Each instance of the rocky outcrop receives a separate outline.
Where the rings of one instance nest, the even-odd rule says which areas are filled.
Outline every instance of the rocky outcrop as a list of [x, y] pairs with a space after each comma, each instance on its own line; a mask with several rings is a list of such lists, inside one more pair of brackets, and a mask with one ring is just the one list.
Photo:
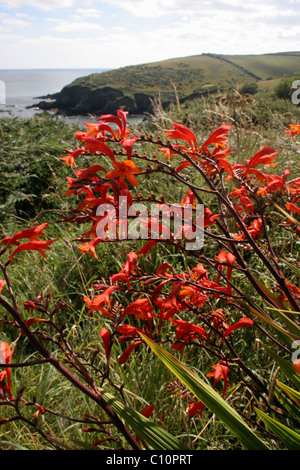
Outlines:
[[96, 114], [98, 115], [110, 113], [116, 113], [118, 109], [123, 109], [128, 111], [132, 114], [143, 114], [152, 111], [152, 101], [153, 97], [143, 93], [136, 93], [132, 96], [126, 95], [120, 90], [108, 86], [101, 88], [90, 89], [89, 87], [78, 85], [64, 87], [61, 92], [54, 95], [45, 97], [47, 99], [39, 102], [36, 106], [43, 110], [50, 110], [57, 109], [59, 113], [66, 115], [77, 115]]

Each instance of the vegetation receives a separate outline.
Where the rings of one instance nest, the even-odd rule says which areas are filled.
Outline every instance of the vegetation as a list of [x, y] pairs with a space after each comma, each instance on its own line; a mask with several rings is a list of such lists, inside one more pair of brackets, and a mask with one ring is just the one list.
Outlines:
[[[76, 448], [127, 449], [143, 447], [166, 449], [299, 449], [299, 375], [291, 363], [292, 343], [300, 337], [297, 315], [299, 311], [299, 214], [288, 202], [297, 206], [297, 196], [289, 199], [295, 181], [299, 180], [299, 143], [284, 131], [299, 123], [299, 107], [262, 91], [248, 97], [233, 92], [172, 104], [167, 111], [155, 100], [155, 113], [127, 135], [109, 119], [104, 123], [113, 127], [104, 140], [97, 125], [87, 128], [98, 141], [98, 151], [91, 147], [74, 154], [74, 149], [94, 144], [81, 132], [74, 136], [75, 129], [58, 120], [37, 117], [31, 120], [3, 119], [0, 123], [2, 156], [1, 221], [1, 345], [9, 345], [9, 351], [1, 348], [1, 363], [8, 361], [1, 376], [0, 401], [1, 449], [63, 449]], [[203, 250], [193, 252], [184, 249], [184, 243], [159, 243], [137, 258], [126, 254], [139, 252], [145, 245], [141, 240], [91, 244], [91, 228], [96, 209], [91, 198], [109, 196], [112, 200], [120, 190], [146, 205], [151, 202], [178, 203], [191, 196], [189, 189], [215, 214], [221, 214], [217, 226], [212, 222], [207, 226]], [[15, 237], [16, 245], [5, 246], [16, 232], [49, 222], [43, 228], [52, 242], [45, 261], [36, 250], [12, 254], [25, 241]], [[199, 288], [206, 268], [215, 291], [204, 290], [207, 299], [176, 292], [175, 285], [195, 273], [200, 276], [189, 280], [190, 286]], [[95, 167], [81, 178], [80, 171], [96, 164], [114, 172], [114, 157], [119, 161], [134, 161], [140, 169], [122, 183], [120, 174], [113, 173], [108, 177]], [[260, 181], [251, 174], [251, 181], [230, 173], [230, 168], [241, 168], [263, 149], [261, 162], [271, 164], [267, 169], [260, 165]], [[228, 156], [219, 154], [219, 161], [212, 158], [214, 147], [207, 140], [214, 130], [221, 127]], [[164, 317], [159, 298], [166, 303], [173, 297], [178, 308], [172, 317], [176, 325]], [[274, 172], [282, 178], [289, 171], [286, 186], [273, 192], [268, 185]], [[201, 148], [199, 169], [193, 165], [194, 145], [194, 135]], [[97, 297], [112, 285], [117, 287], [102, 303], [94, 304]], [[132, 306], [140, 297], [151, 302], [152, 310], [145, 304], [141, 311]], [[234, 236], [242, 226], [247, 236], [237, 244]], [[124, 271], [124, 266], [134, 260], [137, 271]], [[244, 187], [244, 199], [228, 195]], [[257, 229], [255, 222], [260, 218], [269, 230]], [[9, 368], [9, 362], [31, 366]], [[233, 257], [220, 257], [222, 250]], [[44, 348], [51, 352], [51, 358], [45, 356]], [[208, 173], [201, 170], [206, 161]], [[218, 199], [226, 196], [224, 206]], [[120, 305], [128, 313], [124, 318]], [[185, 127], [173, 127], [174, 122]]]

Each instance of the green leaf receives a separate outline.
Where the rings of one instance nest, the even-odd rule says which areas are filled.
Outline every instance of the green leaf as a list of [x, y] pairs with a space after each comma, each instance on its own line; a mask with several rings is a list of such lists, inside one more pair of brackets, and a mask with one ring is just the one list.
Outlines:
[[275, 396], [278, 401], [282, 404], [285, 409], [289, 414], [292, 417], [300, 422], [300, 409], [299, 405], [297, 405], [281, 390], [275, 390], [274, 396]]
[[272, 309], [272, 310], [276, 311], [281, 320], [283, 321], [288, 328], [290, 332], [294, 335], [295, 335], [295, 339], [299, 339], [300, 337], [300, 327], [296, 324], [294, 320], [290, 318], [280, 309], [274, 309], [276, 308]]
[[100, 389], [104, 399], [108, 403], [118, 416], [124, 420], [128, 426], [132, 427], [135, 432], [148, 443], [151, 448], [155, 450], [187, 450], [187, 447], [183, 446], [176, 438], [161, 427], [131, 408], [125, 405], [111, 394], [102, 389]]
[[281, 382], [277, 380], [278, 381], [276, 381], [279, 387], [298, 405], [300, 405], [300, 392], [295, 390], [292, 388]]
[[[293, 264], [289, 262], [283, 258], [281, 258], [281, 261], [289, 267], [296, 275], [300, 277], [300, 270]], [[299, 313], [298, 311], [297, 313]]]
[[253, 278], [258, 285], [265, 294], [271, 301], [274, 304], [279, 308], [283, 310], [285, 309], [285, 307], [283, 303], [274, 295], [272, 291], [265, 286], [260, 280], [253, 275], [252, 276]]
[[255, 408], [255, 410], [258, 415], [263, 421], [267, 429], [275, 435], [283, 444], [289, 450], [300, 450], [300, 434], [288, 427], [277, 421], [260, 410]]
[[299, 376], [295, 371], [292, 362], [290, 362], [280, 356], [263, 343], [261, 341], [260, 343], [269, 354], [277, 363], [281, 368], [281, 369], [293, 383], [297, 388], [300, 388], [300, 380]]
[[205, 382], [184, 364], [147, 337], [140, 333], [141, 336], [153, 351], [162, 361], [191, 392], [200, 400], [232, 431], [242, 444], [245, 449], [250, 450], [268, 450], [268, 447], [257, 437], [240, 416], [210, 385]]

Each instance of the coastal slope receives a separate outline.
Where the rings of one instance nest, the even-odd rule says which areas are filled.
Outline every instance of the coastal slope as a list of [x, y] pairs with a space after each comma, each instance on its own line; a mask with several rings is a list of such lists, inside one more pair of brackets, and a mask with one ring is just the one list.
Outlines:
[[283, 77], [300, 71], [300, 52], [281, 52], [283, 53], [256, 55], [228, 55], [204, 54], [124, 67], [100, 73], [95, 73], [77, 79], [63, 88], [60, 92], [39, 103], [39, 108], [47, 110], [56, 109], [61, 113], [68, 115], [114, 113], [118, 109], [128, 110], [131, 114], [142, 114], [152, 112], [153, 100], [159, 100], [164, 107], [172, 101], [178, 100], [182, 101], [199, 96], [230, 88], [238, 89], [245, 84], [255, 82], [259, 84], [267, 81], [269, 86]]

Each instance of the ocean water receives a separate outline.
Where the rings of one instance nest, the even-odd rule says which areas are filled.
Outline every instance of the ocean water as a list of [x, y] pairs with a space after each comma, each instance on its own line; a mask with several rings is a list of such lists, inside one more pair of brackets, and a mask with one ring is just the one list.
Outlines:
[[[77, 78], [89, 75], [92, 73], [100, 73], [108, 69], [98, 69], [40, 69], [0, 70], [0, 117], [12, 116], [29, 117], [42, 112], [38, 108], [28, 109], [27, 107], [36, 104], [41, 101], [40, 97], [59, 92], [66, 85], [72, 82]], [[81, 120], [80, 116], [76, 117], [67, 119], [72, 121]]]

